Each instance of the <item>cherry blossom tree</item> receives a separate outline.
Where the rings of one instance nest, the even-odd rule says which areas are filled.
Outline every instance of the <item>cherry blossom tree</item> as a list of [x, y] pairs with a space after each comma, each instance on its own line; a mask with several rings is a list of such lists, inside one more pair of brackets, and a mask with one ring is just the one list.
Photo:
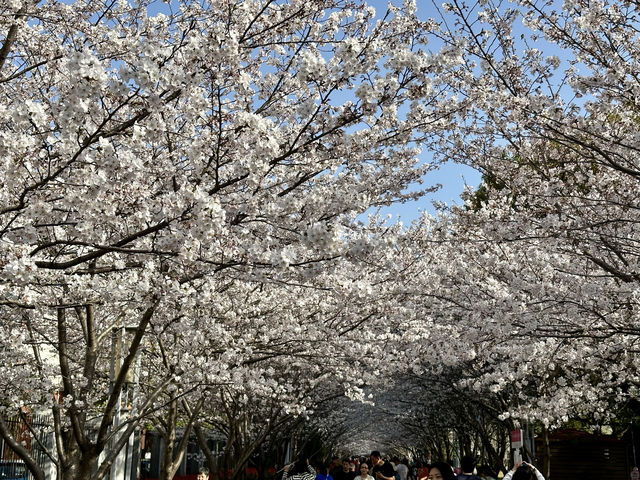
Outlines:
[[[449, 68], [450, 58], [424, 51], [426, 26], [417, 19], [413, 3], [391, 8], [383, 20], [374, 22], [374, 11], [361, 2], [351, 0], [222, 2], [98, 2], [68, 3], [51, 0], [40, 2], [10, 2], [0, 8], [0, 59], [2, 183], [0, 187], [0, 305], [3, 311], [1, 376], [5, 390], [0, 419], [0, 433], [38, 480], [45, 476], [28, 451], [12, 438], [5, 421], [22, 411], [52, 412], [56, 447], [47, 451], [61, 479], [103, 478], [132, 432], [155, 412], [177, 408], [175, 395], [194, 395], [196, 407], [207, 388], [256, 376], [263, 379], [260, 347], [292, 333], [311, 340], [330, 330], [333, 343], [349, 345], [350, 334], [375, 313], [384, 318], [382, 307], [349, 318], [343, 300], [367, 296], [377, 284], [364, 279], [362, 262], [342, 263], [377, 245], [354, 219], [370, 208], [415, 197], [422, 192], [404, 193], [431, 167], [420, 162], [418, 144], [444, 127], [453, 105], [441, 88], [427, 88], [429, 73]], [[270, 297], [273, 303], [302, 313], [308, 306], [298, 295], [318, 289], [303, 328], [287, 316], [253, 317], [240, 292], [263, 285], [284, 286]], [[244, 334], [228, 326], [251, 317]], [[133, 386], [140, 384], [136, 398], [128, 409]], [[280, 343], [278, 355], [287, 355], [287, 343]], [[323, 303], [320, 292], [336, 300]]]
[[637, 328], [637, 104], [634, 94], [638, 88], [637, 10], [622, 2], [565, 2], [560, 8], [541, 2], [479, 2], [471, 5], [453, 1], [445, 5], [444, 21], [434, 32], [459, 60], [458, 66], [438, 75], [436, 82], [450, 86], [451, 100], [458, 103], [457, 118], [449, 133], [433, 145], [442, 159], [464, 162], [483, 172], [485, 181], [479, 191], [467, 193], [465, 206], [453, 208], [436, 219], [424, 218], [407, 239], [422, 256], [425, 273], [415, 269], [415, 316], [423, 317], [409, 324], [412, 338], [427, 345], [422, 354], [433, 373], [467, 364], [474, 368], [456, 384], [476, 392], [504, 396], [503, 419], [518, 422], [535, 419], [547, 426], [557, 426], [575, 416], [593, 419], [594, 424], [610, 421], [622, 404], [638, 397]]

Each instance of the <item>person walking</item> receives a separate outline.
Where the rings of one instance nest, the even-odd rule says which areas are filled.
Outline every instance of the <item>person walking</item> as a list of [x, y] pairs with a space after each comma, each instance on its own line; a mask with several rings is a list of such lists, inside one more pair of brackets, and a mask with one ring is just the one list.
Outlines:
[[281, 480], [315, 480], [316, 476], [316, 472], [314, 467], [310, 465], [308, 459], [299, 459], [294, 463], [290, 465], [286, 465], [283, 470], [284, 470]]
[[329, 472], [327, 466], [323, 464], [322, 464], [318, 466], [317, 471], [316, 480], [333, 480], [333, 478]]
[[372, 475], [374, 478], [374, 480], [395, 480], [395, 472], [394, 468], [390, 462], [383, 460], [379, 451], [372, 451], [370, 457], [372, 464]]
[[473, 473], [475, 468], [475, 461], [473, 457], [466, 455], [461, 458], [461, 473], [457, 477], [458, 480], [480, 480], [480, 478]]
[[406, 458], [399, 461], [396, 465], [396, 471], [400, 478], [400, 480], [408, 480], [408, 471], [409, 473], [408, 465], [408, 461]]
[[428, 462], [418, 461], [416, 465], [416, 476], [417, 480], [425, 480], [428, 478], [429, 472]]
[[199, 480], [209, 480], [210, 476], [210, 472], [208, 468], [204, 467], [201, 467], [197, 475], [196, 479]]
[[454, 472], [450, 465], [444, 462], [436, 462], [431, 464], [429, 469], [428, 480], [457, 480]]
[[356, 472], [351, 470], [351, 464], [349, 458], [345, 458], [342, 460], [341, 469], [335, 469], [331, 472], [330, 472], [334, 480], [352, 480], [357, 476]]
[[528, 463], [523, 461], [524, 462], [517, 462], [512, 469], [504, 476], [503, 480], [545, 480], [544, 476], [539, 471], [536, 467]]
[[374, 480], [374, 479], [369, 473], [369, 468], [368, 463], [364, 462], [360, 464], [360, 475], [355, 477], [354, 480]]
[[496, 480], [496, 476], [497, 477], [493, 471], [489, 466], [485, 465], [480, 465], [482, 466], [477, 467], [477, 475], [483, 480]]

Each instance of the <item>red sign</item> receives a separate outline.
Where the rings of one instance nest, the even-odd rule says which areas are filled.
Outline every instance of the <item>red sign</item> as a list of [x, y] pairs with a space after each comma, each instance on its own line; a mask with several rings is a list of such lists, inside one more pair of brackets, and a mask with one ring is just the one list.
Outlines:
[[520, 428], [519, 430], [515, 430], [510, 432], [511, 446], [512, 448], [516, 448], [522, 446], [522, 431]]

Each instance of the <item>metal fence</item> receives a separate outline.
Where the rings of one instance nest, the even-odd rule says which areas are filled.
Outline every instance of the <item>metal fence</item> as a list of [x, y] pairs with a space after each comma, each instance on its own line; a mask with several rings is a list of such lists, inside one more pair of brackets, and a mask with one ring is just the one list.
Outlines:
[[[44, 415], [26, 414], [23, 416], [18, 416], [6, 418], [5, 421], [13, 438], [22, 444], [27, 449], [38, 464], [45, 468], [50, 464], [50, 460], [45, 452], [45, 448], [51, 450], [54, 445], [53, 432], [53, 423], [51, 417]], [[20, 457], [16, 454], [4, 440], [0, 436], [0, 462], [8, 468], [13, 464], [14, 469], [21, 465]], [[29, 472], [28, 476], [29, 480], [33, 480], [33, 476]]]

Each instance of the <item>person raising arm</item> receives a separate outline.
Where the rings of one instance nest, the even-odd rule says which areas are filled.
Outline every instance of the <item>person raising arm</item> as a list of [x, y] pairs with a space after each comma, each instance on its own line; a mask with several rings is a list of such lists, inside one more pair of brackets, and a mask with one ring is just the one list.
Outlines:
[[503, 480], [545, 480], [544, 476], [542, 475], [536, 467], [530, 464], [523, 461], [524, 462], [517, 462], [512, 470], [511, 470], [504, 476]]

